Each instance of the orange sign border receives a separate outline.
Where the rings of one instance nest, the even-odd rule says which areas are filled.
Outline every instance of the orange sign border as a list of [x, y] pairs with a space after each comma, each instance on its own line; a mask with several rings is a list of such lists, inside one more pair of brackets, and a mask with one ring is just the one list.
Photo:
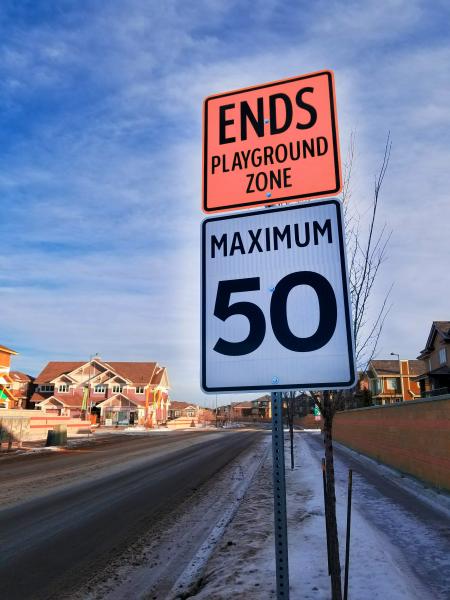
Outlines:
[[[342, 181], [336, 100], [333, 70], [324, 70], [303, 75], [230, 91], [213, 95], [206, 97], [203, 103], [203, 145], [202, 168], [202, 210], [207, 214], [240, 210], [260, 206], [268, 206], [282, 202], [294, 202], [300, 199], [310, 199], [333, 195], [340, 193], [342, 189]], [[334, 165], [336, 185], [335, 189], [313, 192], [306, 194], [273, 198], [265, 198], [248, 202], [241, 202], [220, 207], [208, 208], [208, 200], [207, 183], [208, 175], [207, 171], [208, 151], [208, 104], [211, 100], [230, 96], [244, 92], [267, 88], [286, 83], [312, 78], [321, 75], [328, 76], [330, 106], [332, 130], [332, 136], [334, 147]]]

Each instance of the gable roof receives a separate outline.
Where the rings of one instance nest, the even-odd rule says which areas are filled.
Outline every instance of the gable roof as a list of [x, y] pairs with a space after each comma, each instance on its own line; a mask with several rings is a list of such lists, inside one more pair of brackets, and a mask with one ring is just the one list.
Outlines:
[[18, 371], [10, 371], [9, 374], [10, 378], [11, 378], [15, 381], [30, 382], [34, 381], [34, 377], [25, 373]]
[[160, 385], [164, 383], [169, 384], [167, 373], [167, 369], [164, 367], [159, 367], [159, 370], [156, 370], [153, 376], [151, 381], [152, 385]]
[[67, 374], [86, 363], [78, 361], [63, 361], [50, 361], [42, 371], [36, 376], [35, 383], [39, 384], [48, 382], [63, 374]]
[[231, 404], [232, 408], [252, 408], [253, 406], [253, 405], [252, 401], [243, 401], [239, 402], [232, 402]]
[[[104, 362], [95, 360], [107, 368], [110, 367], [116, 372], [136, 384], [145, 384], [151, 382], [157, 365], [157, 362]], [[62, 375], [67, 374], [88, 363], [85, 361], [50, 361], [36, 378], [35, 383], [39, 384], [49, 382]], [[162, 371], [166, 370], [163, 367]]]
[[417, 376], [423, 374], [426, 370], [426, 366], [422, 360], [409, 360], [409, 369], [410, 375], [415, 376]]
[[271, 396], [268, 394], [261, 396], [251, 401], [251, 402], [255, 403], [256, 402], [264, 402], [269, 401], [271, 400]]
[[123, 400], [135, 406], [143, 405], [145, 403], [141, 400], [132, 399], [128, 398], [125, 394], [119, 393], [117, 393], [95, 404], [99, 407], [108, 404], [114, 403], [115, 401], [119, 401]]
[[[399, 376], [400, 374], [399, 364], [398, 360], [370, 360], [368, 371], [372, 368], [378, 376]], [[425, 366], [422, 360], [410, 359], [408, 362], [410, 376], [416, 376], [422, 374], [425, 370]]]
[[1, 345], [0, 346], [0, 352], [4, 352], [10, 354], [16, 355], [19, 354], [15, 351], [5, 346]]
[[433, 321], [428, 338], [426, 344], [425, 348], [420, 352], [419, 359], [425, 355], [433, 349], [433, 344], [436, 333], [440, 334], [446, 342], [450, 342], [450, 321]]
[[173, 410], [183, 410], [188, 408], [189, 407], [197, 408], [198, 407], [194, 404], [181, 401], [173, 401], [173, 399], [170, 403], [170, 409]]
[[37, 404], [41, 404], [46, 402], [50, 400], [59, 403], [65, 407], [74, 408], [80, 408], [82, 405], [82, 395], [71, 395], [67, 397], [62, 397], [62, 395], [58, 395], [52, 394], [46, 396], [35, 391], [31, 398], [31, 402]]
[[397, 360], [372, 360], [369, 362], [369, 366], [368, 370], [373, 369], [377, 375], [394, 375], [399, 374], [399, 364]]
[[437, 321], [433, 322], [433, 324], [438, 331], [442, 334], [444, 338], [450, 339], [450, 321]]

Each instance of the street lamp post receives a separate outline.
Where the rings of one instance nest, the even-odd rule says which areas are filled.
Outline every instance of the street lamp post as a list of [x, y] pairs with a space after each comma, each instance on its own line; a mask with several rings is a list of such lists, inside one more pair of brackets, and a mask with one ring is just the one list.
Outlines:
[[400, 355], [396, 353], [391, 352], [390, 354], [397, 357], [399, 365], [400, 382], [400, 386], [401, 390], [402, 401], [404, 401], [403, 384], [402, 373], [401, 366]]
[[90, 390], [89, 391], [90, 385], [90, 380], [92, 379], [91, 374], [91, 368], [92, 364], [91, 364], [93, 359], [98, 356], [98, 352], [90, 356], [89, 363], [89, 369], [88, 388], [88, 393], [86, 402], [87, 402], [86, 412], [86, 416], [87, 420], [90, 420], [91, 411], [91, 407]]

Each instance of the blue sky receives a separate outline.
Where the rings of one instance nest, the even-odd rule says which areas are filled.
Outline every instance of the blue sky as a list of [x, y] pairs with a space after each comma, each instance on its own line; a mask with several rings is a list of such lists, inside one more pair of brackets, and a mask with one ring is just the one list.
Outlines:
[[352, 183], [354, 208], [364, 220], [388, 130], [393, 142], [391, 161], [383, 189], [380, 218], [393, 232], [386, 261], [373, 297], [373, 311], [393, 282], [392, 305], [380, 345], [379, 359], [393, 351], [413, 359], [424, 346], [432, 320], [449, 319], [449, 246], [450, 130], [450, 10], [447, 3], [407, 1], [325, 2], [232, 1], [156, 2], [149, 0], [114, 2], [2, 2], [0, 11], [0, 234], [2, 242], [0, 258], [0, 342], [19, 350], [13, 367], [36, 374], [48, 360], [86, 359], [95, 352], [110, 360], [155, 360], [169, 367], [174, 399], [205, 402], [199, 388], [199, 238], [201, 178], [201, 102], [209, 94], [324, 69], [335, 70], [341, 149], [344, 156], [352, 131], [356, 137], [356, 158]]

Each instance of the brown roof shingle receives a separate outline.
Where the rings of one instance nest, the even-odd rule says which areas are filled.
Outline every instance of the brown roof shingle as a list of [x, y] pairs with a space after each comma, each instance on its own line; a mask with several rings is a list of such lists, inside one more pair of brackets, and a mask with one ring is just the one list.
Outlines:
[[[370, 360], [369, 369], [371, 365], [376, 371], [378, 375], [396, 376], [400, 376], [399, 364], [398, 360]], [[408, 360], [409, 370], [409, 374], [412, 376], [417, 376], [421, 374], [425, 371], [425, 366], [423, 362], [424, 361], [413, 359]]]
[[25, 373], [18, 371], [10, 371], [9, 375], [13, 380], [18, 381], [26, 382], [30, 382], [34, 381], [34, 377]]
[[[145, 384], [152, 380], [157, 363], [153, 362], [108, 362], [99, 360], [100, 363], [110, 367], [119, 374], [136, 384], [140, 383]], [[67, 374], [85, 364], [88, 361], [50, 361], [39, 375], [35, 378], [35, 383], [39, 384], [48, 382], [63, 374]]]
[[196, 407], [196, 405], [194, 404], [181, 401], [171, 401], [170, 405], [170, 409], [173, 410], [183, 410], [189, 407]]

